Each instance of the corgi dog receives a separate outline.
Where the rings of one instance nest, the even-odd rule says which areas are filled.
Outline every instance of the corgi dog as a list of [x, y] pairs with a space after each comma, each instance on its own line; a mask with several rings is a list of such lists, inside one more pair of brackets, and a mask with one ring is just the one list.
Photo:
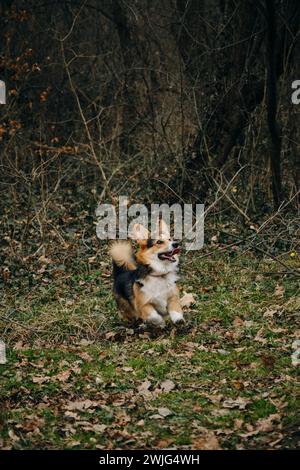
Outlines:
[[114, 281], [113, 292], [122, 318], [126, 320], [138, 319], [161, 328], [165, 327], [165, 319], [168, 315], [174, 324], [183, 323], [184, 319], [179, 296], [179, 290], [177, 286], [179, 257], [180, 249], [179, 244], [171, 239], [169, 230], [165, 222], [161, 220], [158, 225], [158, 229], [154, 240], [150, 238], [148, 230], [140, 224], [136, 224], [131, 238], [134, 238], [139, 246], [138, 252], [134, 255], [130, 241], [118, 241], [113, 244], [110, 251], [113, 263], [113, 275]]

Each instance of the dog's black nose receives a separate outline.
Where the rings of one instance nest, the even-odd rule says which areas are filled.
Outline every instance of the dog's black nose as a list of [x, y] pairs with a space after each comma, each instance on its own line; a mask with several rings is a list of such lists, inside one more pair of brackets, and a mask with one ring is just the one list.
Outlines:
[[172, 246], [175, 248], [179, 247], [179, 243], [178, 242], [174, 242], [173, 241]]

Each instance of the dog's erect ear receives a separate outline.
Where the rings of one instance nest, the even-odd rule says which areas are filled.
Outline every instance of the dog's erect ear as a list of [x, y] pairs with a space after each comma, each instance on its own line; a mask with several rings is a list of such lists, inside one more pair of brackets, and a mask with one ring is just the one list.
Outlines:
[[163, 219], [161, 219], [158, 223], [158, 237], [159, 239], [168, 240], [170, 239], [170, 233], [168, 225], [167, 225]]
[[147, 245], [147, 241], [149, 237], [149, 233], [148, 231], [143, 225], [139, 224], [135, 224], [130, 234], [130, 238], [137, 241], [138, 244], [142, 246], [146, 246]]

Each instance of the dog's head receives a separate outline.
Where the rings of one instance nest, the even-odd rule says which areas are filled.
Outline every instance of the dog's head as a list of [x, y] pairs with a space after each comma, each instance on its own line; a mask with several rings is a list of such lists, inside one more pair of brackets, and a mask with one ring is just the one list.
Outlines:
[[148, 266], [155, 272], [164, 274], [176, 270], [179, 260], [179, 254], [181, 250], [178, 242], [171, 239], [169, 230], [167, 224], [162, 220], [160, 220], [156, 231], [155, 238], [150, 238], [148, 230], [140, 224], [135, 224], [132, 236], [137, 242], [139, 246], [139, 249], [136, 255], [137, 262]]

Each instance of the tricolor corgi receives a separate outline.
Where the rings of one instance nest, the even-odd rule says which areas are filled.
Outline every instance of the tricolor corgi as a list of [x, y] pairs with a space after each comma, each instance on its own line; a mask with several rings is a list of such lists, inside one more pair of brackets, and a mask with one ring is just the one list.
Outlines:
[[113, 261], [113, 275], [114, 281], [113, 292], [122, 317], [127, 320], [140, 319], [148, 323], [161, 327], [165, 327], [165, 317], [169, 314], [171, 321], [175, 324], [184, 322], [177, 284], [178, 276], [178, 268], [180, 248], [178, 243], [170, 238], [170, 233], [166, 224], [161, 220], [158, 225], [158, 231], [155, 239], [150, 239], [148, 230], [140, 224], [135, 224], [132, 238], [136, 239], [139, 249], [135, 255], [130, 241], [116, 241], [109, 250]]

